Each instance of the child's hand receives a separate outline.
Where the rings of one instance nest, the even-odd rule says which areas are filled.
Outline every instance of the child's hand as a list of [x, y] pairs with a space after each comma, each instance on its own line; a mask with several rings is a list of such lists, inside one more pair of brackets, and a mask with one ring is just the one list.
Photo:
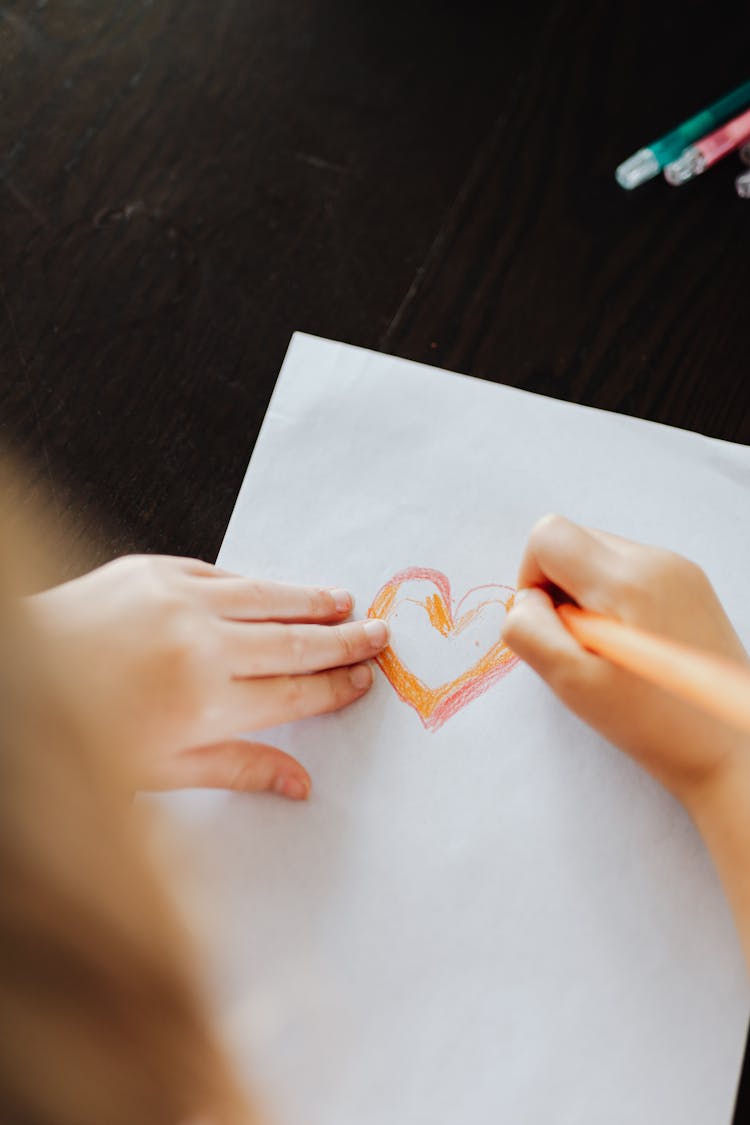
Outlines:
[[548, 516], [533, 528], [518, 577], [519, 588], [531, 587], [510, 611], [503, 639], [545, 679], [565, 704], [616, 744], [625, 749], [691, 809], [705, 784], [742, 758], [750, 766], [748, 738], [636, 676], [583, 649], [561, 623], [548, 592], [556, 587], [582, 606], [667, 637], [740, 661], [748, 658], [705, 574], [694, 564], [668, 551], [640, 545], [606, 533], [583, 528], [559, 516]]
[[156, 789], [198, 786], [252, 790], [271, 789], [293, 799], [305, 798], [311, 781], [301, 765], [279, 749], [238, 739], [240, 734], [343, 707], [362, 696], [372, 684], [372, 671], [366, 662], [387, 644], [387, 627], [380, 621], [343, 623], [353, 606], [346, 592], [300, 587], [235, 577], [197, 560], [135, 555], [116, 560], [80, 578], [30, 599], [31, 607], [58, 658], [82, 692], [84, 706], [106, 726], [106, 735], [133, 755], [137, 785]]
[[563, 701], [610, 740], [626, 750], [684, 803], [711, 853], [733, 910], [747, 962], [750, 968], [750, 738], [580, 646], [563, 625], [548, 594], [557, 588], [582, 606], [716, 654], [746, 662], [748, 658], [704, 573], [695, 565], [670, 552], [640, 545], [599, 531], [582, 528], [559, 516], [548, 516], [533, 529], [519, 573], [518, 586], [528, 590], [509, 613], [504, 634], [505, 641], [544, 678]]

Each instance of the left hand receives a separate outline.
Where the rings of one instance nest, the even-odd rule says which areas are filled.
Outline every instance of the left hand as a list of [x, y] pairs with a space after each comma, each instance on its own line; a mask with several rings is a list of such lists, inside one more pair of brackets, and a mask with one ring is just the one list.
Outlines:
[[89, 716], [117, 752], [127, 755], [133, 781], [139, 788], [160, 789], [203, 787], [274, 791], [290, 799], [306, 799], [312, 782], [302, 765], [280, 749], [240, 738], [241, 734], [347, 706], [367, 692], [374, 678], [367, 662], [387, 644], [388, 628], [380, 621], [344, 623], [352, 608], [352, 597], [344, 591], [244, 579], [193, 559], [152, 556], [127, 556], [29, 599], [32, 613], [46, 636], [48, 652], [69, 678], [83, 713]]

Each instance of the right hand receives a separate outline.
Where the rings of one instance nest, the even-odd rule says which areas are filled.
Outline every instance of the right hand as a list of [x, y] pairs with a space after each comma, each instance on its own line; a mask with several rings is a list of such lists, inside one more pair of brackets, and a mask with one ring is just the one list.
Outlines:
[[509, 613], [503, 638], [511, 649], [541, 675], [563, 702], [608, 739], [625, 750], [664, 785], [694, 813], [704, 791], [720, 776], [731, 774], [736, 767], [750, 777], [750, 738], [637, 676], [582, 648], [567, 630], [555, 610], [549, 591], [556, 587], [581, 606], [678, 641], [747, 664], [749, 660], [705, 573], [696, 565], [670, 551], [644, 546], [601, 531], [584, 528], [557, 515], [543, 518], [531, 532], [518, 577], [518, 585], [524, 592]]

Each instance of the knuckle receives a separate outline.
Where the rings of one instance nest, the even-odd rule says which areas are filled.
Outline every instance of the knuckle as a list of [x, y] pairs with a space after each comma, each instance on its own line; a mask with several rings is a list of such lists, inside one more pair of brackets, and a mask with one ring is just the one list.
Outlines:
[[630, 567], [623, 567], [612, 576], [613, 580], [611, 586], [614, 604], [610, 607], [618, 614], [623, 612], [627, 615], [639, 617], [646, 613], [653, 598], [653, 589], [646, 576], [645, 568], [640, 567], [635, 570]]
[[267, 616], [271, 613], [272, 603], [271, 594], [268, 585], [261, 581], [252, 579], [247, 581], [245, 590], [246, 598], [253, 611], [260, 616]]
[[256, 771], [252, 762], [247, 758], [243, 758], [236, 765], [232, 771], [228, 780], [228, 787], [231, 791], [238, 792], [246, 792], [254, 789], [256, 780]]
[[532, 546], [537, 546], [547, 540], [550, 534], [554, 532], [564, 522], [564, 518], [556, 513], [547, 513], [539, 519], [533, 526], [529, 536], [529, 540]]
[[124, 558], [123, 562], [138, 568], [147, 570], [153, 568], [159, 560], [160, 556], [143, 553], [135, 553]]
[[311, 617], [328, 617], [334, 610], [333, 596], [325, 591], [321, 590], [312, 593], [309, 598], [309, 613]]
[[623, 559], [612, 578], [612, 609], [638, 619], [657, 614], [665, 598], [673, 593], [676, 587], [683, 587], [696, 591], [704, 591], [710, 584], [706, 574], [699, 565], [673, 552], [658, 548], [654, 548], [642, 552], [637, 559]]
[[306, 699], [307, 697], [306, 686], [300, 677], [289, 676], [284, 688], [284, 701], [285, 709], [291, 716], [296, 718], [301, 717], [306, 713]]
[[655, 548], [645, 551], [640, 557], [638, 568], [639, 574], [642, 581], [655, 583], [660, 582], [668, 582], [685, 573], [685, 568], [690, 568], [693, 564], [675, 553], [665, 549]]
[[350, 662], [356, 660], [360, 651], [362, 650], [365, 639], [365, 635], [361, 626], [353, 628], [345, 626], [335, 626], [336, 640], [339, 651], [343, 662]]
[[174, 682], [180, 682], [189, 687], [195, 693], [199, 684], [205, 681], [208, 671], [213, 675], [224, 662], [221, 641], [209, 628], [209, 622], [198, 615], [177, 598], [162, 606], [162, 618], [161, 629], [162, 637], [161, 650]]
[[664, 583], [664, 563], [660, 551], [638, 549], [637, 554], [616, 554], [611, 560], [603, 592], [604, 612], [611, 612], [615, 615], [639, 619], [650, 611]]
[[170, 556], [154, 555], [142, 555], [138, 557], [140, 565], [143, 570], [154, 582], [166, 584], [174, 575], [174, 561]]
[[354, 695], [354, 691], [348, 673], [344, 672], [330, 673], [325, 678], [324, 703], [324, 710], [329, 711], [338, 710], [351, 700]]
[[136, 574], [161, 617], [176, 615], [190, 604], [190, 599], [181, 583], [169, 557], [144, 555], [135, 557]]
[[287, 655], [291, 666], [295, 668], [300, 668], [305, 666], [308, 655], [309, 646], [305, 634], [300, 630], [293, 627], [289, 627], [286, 632], [286, 637]]
[[671, 558], [671, 565], [670, 570], [675, 579], [698, 590], [704, 590], [711, 586], [710, 580], [701, 566], [695, 562], [679, 555], [673, 554]]
[[105, 564], [106, 568], [123, 572], [137, 573], [146, 569], [152, 556], [141, 554], [128, 554], [114, 559]]
[[163, 582], [160, 564], [162, 560], [160, 556], [141, 554], [132, 554], [118, 558], [106, 564], [106, 567], [117, 571], [120, 579], [155, 595], [160, 590]]

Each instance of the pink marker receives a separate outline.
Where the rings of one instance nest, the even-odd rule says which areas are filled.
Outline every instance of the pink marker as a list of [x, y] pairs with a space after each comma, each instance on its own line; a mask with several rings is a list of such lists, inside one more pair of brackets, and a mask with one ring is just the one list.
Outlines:
[[701, 174], [729, 153], [733, 151], [750, 139], [750, 109], [738, 116], [685, 149], [678, 159], [668, 164], [663, 171], [666, 179], [672, 186], [678, 186]]

